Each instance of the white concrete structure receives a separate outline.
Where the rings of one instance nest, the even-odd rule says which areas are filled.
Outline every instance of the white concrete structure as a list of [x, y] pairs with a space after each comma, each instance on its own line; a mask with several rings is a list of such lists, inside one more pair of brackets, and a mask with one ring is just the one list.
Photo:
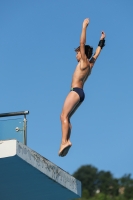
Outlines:
[[0, 199], [3, 200], [67, 200], [81, 197], [81, 183], [69, 174], [58, 167], [45, 158], [21, 143], [15, 140], [6, 140], [4, 141], [0, 141]]

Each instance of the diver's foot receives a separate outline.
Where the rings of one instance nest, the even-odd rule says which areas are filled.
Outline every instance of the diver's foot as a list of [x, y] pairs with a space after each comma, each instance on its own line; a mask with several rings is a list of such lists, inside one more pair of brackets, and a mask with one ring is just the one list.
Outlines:
[[61, 144], [60, 149], [58, 155], [62, 157], [66, 156], [69, 150], [72, 145], [72, 144], [69, 139], [65, 144]]

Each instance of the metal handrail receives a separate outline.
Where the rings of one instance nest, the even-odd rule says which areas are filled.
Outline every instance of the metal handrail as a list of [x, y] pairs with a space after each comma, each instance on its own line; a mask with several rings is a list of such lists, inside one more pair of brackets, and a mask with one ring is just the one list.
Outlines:
[[2, 113], [1, 112], [0, 117], [7, 117], [12, 116], [25, 115], [29, 114], [29, 111], [18, 111], [20, 112], [14, 112], [6, 113]]

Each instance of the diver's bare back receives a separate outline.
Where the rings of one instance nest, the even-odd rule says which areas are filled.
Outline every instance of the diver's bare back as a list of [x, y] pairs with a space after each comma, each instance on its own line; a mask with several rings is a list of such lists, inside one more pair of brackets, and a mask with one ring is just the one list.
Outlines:
[[76, 87], [83, 88], [84, 83], [89, 75], [90, 75], [91, 70], [90, 66], [90, 62], [88, 61], [89, 62], [85, 64], [87, 65], [83, 67], [82, 65], [85, 65], [82, 63], [82, 59], [80, 62], [79, 61], [73, 75], [71, 87], [72, 88]]

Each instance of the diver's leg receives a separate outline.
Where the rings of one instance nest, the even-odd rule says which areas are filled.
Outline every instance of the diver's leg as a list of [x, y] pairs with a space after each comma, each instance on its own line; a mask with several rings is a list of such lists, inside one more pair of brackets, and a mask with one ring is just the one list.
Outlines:
[[63, 109], [62, 110], [61, 117], [62, 133], [62, 138], [59, 154], [60, 156], [62, 153], [63, 149], [69, 146], [70, 148], [71, 144], [71, 143], [69, 139], [70, 137], [70, 129], [71, 125], [69, 119], [69, 115], [75, 108], [79, 102], [80, 101], [80, 97], [79, 96], [76, 92], [72, 91], [68, 94], [68, 95], [64, 103]]

